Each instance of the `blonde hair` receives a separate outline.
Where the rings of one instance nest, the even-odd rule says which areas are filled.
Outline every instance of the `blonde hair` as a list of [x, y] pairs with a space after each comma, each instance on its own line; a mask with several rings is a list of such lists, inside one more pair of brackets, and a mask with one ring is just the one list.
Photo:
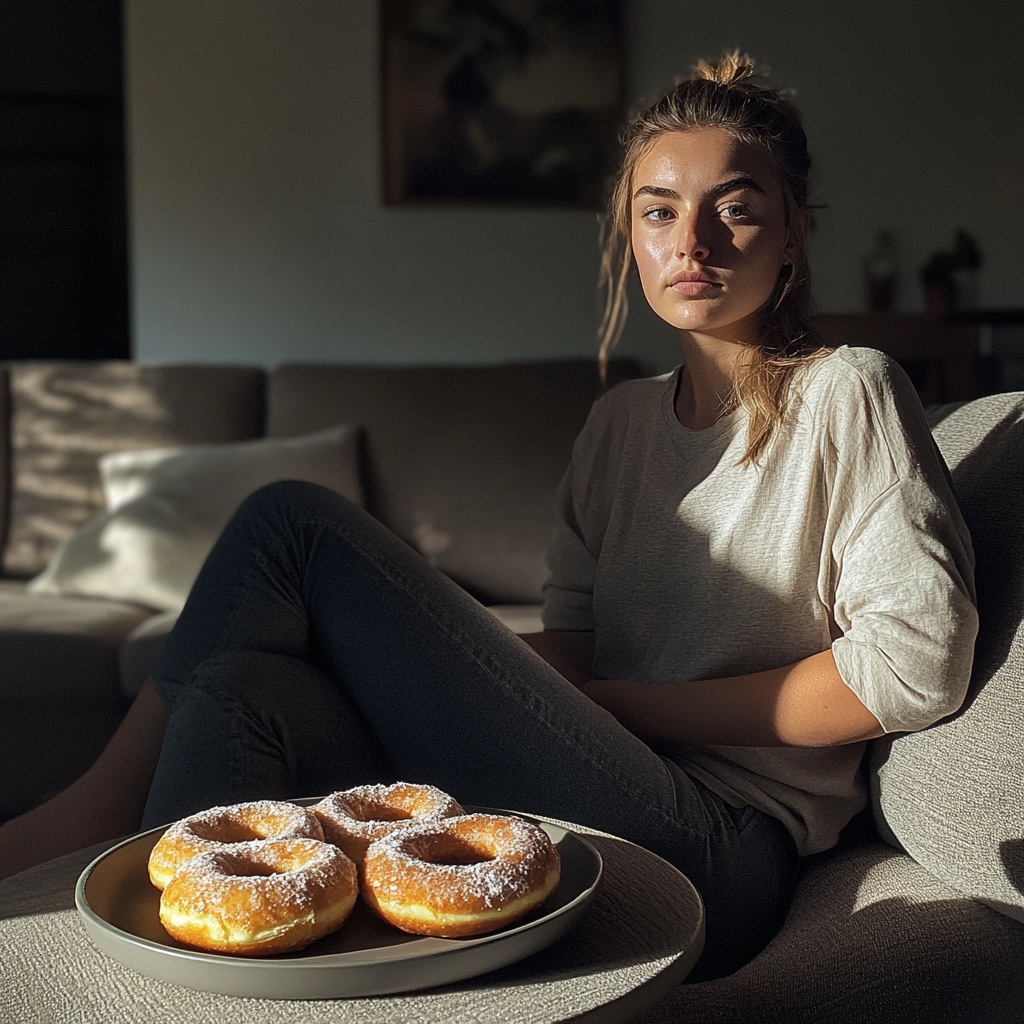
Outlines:
[[809, 272], [802, 224], [794, 226], [794, 219], [807, 216], [809, 226], [808, 175], [811, 163], [799, 113], [779, 90], [752, 81], [761, 74], [750, 57], [735, 51], [715, 61], [700, 61], [689, 78], [678, 81], [672, 90], [631, 121], [622, 134], [623, 159], [612, 188], [604, 230], [599, 288], [604, 292], [604, 309], [599, 331], [599, 363], [603, 380], [606, 376], [608, 356], [621, 335], [628, 310], [626, 287], [633, 260], [631, 241], [631, 196], [635, 169], [659, 135], [718, 127], [746, 143], [766, 149], [775, 165], [783, 195], [786, 226], [795, 247], [794, 261], [783, 266], [774, 290], [761, 314], [760, 337], [733, 384], [732, 407], [743, 406], [749, 414], [748, 439], [742, 465], [754, 465], [765, 451], [785, 415], [790, 384], [798, 366], [823, 354], [811, 312]]

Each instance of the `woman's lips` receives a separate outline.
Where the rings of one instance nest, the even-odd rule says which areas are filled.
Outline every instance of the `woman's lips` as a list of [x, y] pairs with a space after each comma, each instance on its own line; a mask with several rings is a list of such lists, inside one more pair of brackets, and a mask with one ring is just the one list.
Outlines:
[[678, 294], [691, 295], [701, 295], [721, 286], [720, 282], [715, 281], [698, 272], [680, 272], [671, 279], [669, 287]]

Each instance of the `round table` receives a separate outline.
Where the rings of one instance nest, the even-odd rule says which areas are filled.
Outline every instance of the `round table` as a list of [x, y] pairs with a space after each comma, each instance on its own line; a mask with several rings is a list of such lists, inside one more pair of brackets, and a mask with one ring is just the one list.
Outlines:
[[290, 1001], [240, 998], [193, 991], [141, 975], [106, 957], [91, 945], [74, 905], [74, 888], [80, 872], [113, 841], [62, 857], [0, 882], [0, 1022], [16, 1024], [75, 1022], [79, 1024], [194, 1024], [212, 1020], [224, 1024], [321, 1024], [429, 1024], [483, 1024], [491, 1021], [542, 1024], [565, 1021], [624, 1022], [643, 1011], [685, 978], [702, 950], [704, 925], [702, 903], [692, 884], [670, 864], [634, 844], [579, 826], [566, 826], [588, 837], [604, 859], [605, 875], [593, 901], [576, 927], [548, 949], [494, 972], [451, 985], [395, 995], [333, 1000]]

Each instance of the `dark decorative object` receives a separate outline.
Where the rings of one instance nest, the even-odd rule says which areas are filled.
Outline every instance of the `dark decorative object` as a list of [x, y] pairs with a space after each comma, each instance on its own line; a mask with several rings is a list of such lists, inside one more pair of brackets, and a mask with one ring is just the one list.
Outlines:
[[385, 200], [390, 203], [470, 200], [597, 207], [602, 205], [606, 178], [614, 168], [617, 134], [622, 112], [621, 18], [619, 0], [381, 0]]
[[954, 309], [967, 307], [972, 304], [975, 276], [983, 261], [982, 253], [975, 239], [961, 228], [955, 234], [953, 247], [950, 251], [937, 250], [921, 268], [921, 279], [925, 290], [926, 306], [929, 311], [947, 315]]

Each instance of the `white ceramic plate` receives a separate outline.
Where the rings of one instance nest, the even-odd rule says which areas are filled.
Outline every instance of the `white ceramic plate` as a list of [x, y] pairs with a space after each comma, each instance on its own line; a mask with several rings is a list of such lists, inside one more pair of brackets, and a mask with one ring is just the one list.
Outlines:
[[513, 813], [542, 827], [560, 852], [562, 873], [559, 887], [533, 915], [517, 925], [479, 937], [460, 939], [425, 938], [404, 934], [373, 915], [360, 900], [341, 930], [298, 952], [271, 958], [232, 957], [189, 950], [170, 937], [159, 922], [159, 893], [148, 880], [148, 855], [166, 828], [162, 827], [137, 835], [108, 850], [85, 869], [76, 886], [76, 905], [92, 943], [113, 959], [145, 975], [202, 991], [255, 998], [310, 999], [388, 994], [446, 984], [488, 972], [521, 959], [550, 945], [570, 929], [594, 894], [602, 873], [601, 856], [587, 840], [555, 823], [517, 812], [493, 811], [500, 814]]

